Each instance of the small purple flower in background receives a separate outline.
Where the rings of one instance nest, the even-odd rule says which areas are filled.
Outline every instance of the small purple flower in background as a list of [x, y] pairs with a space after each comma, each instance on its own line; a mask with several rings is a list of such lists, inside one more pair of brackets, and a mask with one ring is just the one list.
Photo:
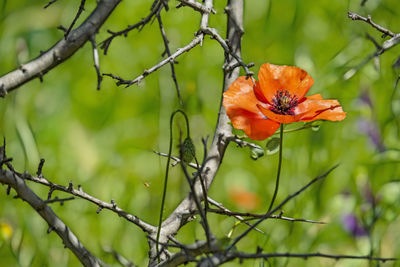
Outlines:
[[358, 125], [360, 132], [361, 132], [368, 136], [370, 140], [375, 147], [380, 153], [385, 151], [386, 149], [383, 143], [383, 142], [378, 124], [376, 123], [374, 109], [372, 101], [368, 90], [364, 90], [360, 95], [358, 99], [359, 102], [365, 106], [370, 110], [372, 115], [368, 118], [362, 117], [358, 120]]
[[351, 214], [347, 214], [342, 217], [342, 225], [345, 230], [349, 233], [355, 237], [359, 237], [368, 235], [367, 231], [364, 228], [361, 224], [358, 219], [355, 215], [350, 213]]
[[361, 102], [362, 103], [368, 105], [372, 110], [373, 108], [373, 106], [371, 98], [369, 94], [369, 91], [367, 90], [365, 90], [360, 94], [359, 99]]
[[372, 143], [379, 152], [384, 152], [386, 149], [382, 141], [381, 134], [380, 136], [380, 131], [376, 123], [371, 120], [363, 118], [362, 118], [358, 120], [358, 125], [361, 132], [367, 135]]

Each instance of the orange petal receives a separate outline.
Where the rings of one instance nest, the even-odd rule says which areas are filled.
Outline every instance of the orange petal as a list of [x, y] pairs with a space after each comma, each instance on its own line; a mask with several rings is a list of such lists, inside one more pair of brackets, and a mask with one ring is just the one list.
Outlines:
[[320, 119], [325, 120], [336, 121], [340, 121], [346, 118], [346, 112], [344, 112], [341, 106], [337, 100], [325, 99], [315, 99], [317, 100], [307, 98], [307, 100], [300, 104], [299, 103], [298, 109], [300, 113], [304, 109], [303, 115], [300, 121], [314, 121]]
[[244, 130], [247, 136], [255, 140], [264, 140], [273, 134], [279, 126], [279, 123], [266, 119], [257, 107], [256, 104], [263, 104], [256, 97], [253, 90], [253, 84], [251, 80], [243, 76], [241, 76], [234, 82], [224, 94], [223, 104], [232, 123], [234, 128]]
[[312, 85], [314, 80], [304, 70], [294, 66], [276, 65], [266, 63], [261, 66], [258, 76], [262, 93], [269, 102], [272, 103], [272, 99], [278, 90], [287, 90], [292, 96], [297, 95], [298, 99], [302, 99]]
[[257, 99], [262, 102], [265, 103], [269, 103], [270, 105], [270, 103], [264, 95], [261, 89], [260, 85], [258, 81], [256, 81], [256, 84], [253, 89], [254, 89], [254, 93]]
[[[227, 112], [232, 109], [243, 109], [249, 112], [254, 113], [260, 113], [255, 104], [259, 102], [255, 96], [253, 90], [253, 83], [251, 79], [246, 79], [245, 76], [241, 76], [232, 83], [228, 89], [223, 95], [223, 104]], [[260, 119], [262, 117], [261, 113], [260, 115]]]

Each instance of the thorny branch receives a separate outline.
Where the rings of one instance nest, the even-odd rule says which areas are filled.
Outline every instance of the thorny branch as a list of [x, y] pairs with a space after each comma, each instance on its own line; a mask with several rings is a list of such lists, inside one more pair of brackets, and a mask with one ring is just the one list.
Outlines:
[[395, 261], [399, 259], [395, 258], [389, 258], [373, 257], [368, 255], [366, 256], [344, 255], [340, 255], [321, 253], [318, 252], [314, 253], [261, 253], [263, 252], [253, 254], [240, 252], [231, 252], [226, 254], [224, 253], [216, 253], [210, 258], [204, 258], [197, 266], [203, 267], [210, 266], [209, 263], [214, 264], [214, 266], [237, 259], [243, 260], [246, 259], [263, 259], [267, 260], [271, 258], [299, 258], [307, 260], [309, 258], [317, 257], [322, 258], [328, 258], [336, 260], [345, 259], [355, 259], [362, 260], [379, 261], [383, 263], [387, 261]]
[[121, 0], [100, 0], [96, 7], [86, 20], [78, 27], [70, 32], [67, 39], [63, 38], [52, 47], [46, 51], [42, 53], [35, 59], [18, 67], [18, 68], [0, 77], [0, 96], [4, 96], [11, 91], [19, 87], [29, 81], [36, 78], [42, 79], [43, 75], [70, 57], [83, 46], [86, 42], [90, 40], [91, 36], [95, 35], [106, 20], [113, 11], [115, 7], [119, 4]]
[[[258, 218], [262, 218], [266, 215], [264, 214], [257, 214], [247, 213], [235, 212], [229, 211], [225, 209], [209, 209], [209, 212], [211, 212], [223, 215], [232, 216], [239, 216], [243, 219], [240, 221], [246, 222], [249, 220], [253, 220]], [[303, 222], [317, 224], [326, 224], [325, 222], [315, 221], [316, 220], [298, 219], [292, 218], [284, 216], [281, 213], [277, 215], [272, 215], [268, 218], [282, 220], [294, 222]], [[241, 217], [249, 217], [245, 219]]]
[[201, 43], [203, 38], [203, 34], [196, 36], [189, 44], [182, 48], [180, 48], [173, 54], [160, 62], [149, 69], [144, 71], [143, 74], [140, 75], [136, 78], [132, 80], [125, 80], [117, 76], [110, 73], [105, 73], [102, 75], [110, 77], [118, 81], [116, 84], [119, 86], [120, 85], [126, 85], [126, 87], [128, 87], [136, 83], [138, 83], [142, 80], [147, 76], [160, 68], [165, 65], [171, 62], [172, 62], [178, 57], [184, 53], [187, 52]]
[[[200, 28], [195, 37], [190, 43], [183, 48], [179, 48], [174, 54], [169, 54], [168, 58], [160, 62], [149, 69], [146, 70], [140, 75], [134, 79], [130, 80], [126, 80], [116, 75], [109, 73], [102, 74], [117, 80], [116, 85], [125, 85], [128, 87], [136, 83], [140, 83], [140, 81], [166, 64], [170, 63], [171, 67], [172, 68], [176, 58], [192, 49], [198, 45], [202, 45], [205, 35], [209, 35], [213, 39], [217, 40], [225, 52], [225, 54], [232, 56], [236, 61], [231, 64], [225, 63], [223, 67], [226, 73], [232, 73], [232, 70], [237, 66], [241, 66], [245, 71], [247, 76], [252, 78], [253, 73], [248, 69], [255, 64], [245, 64], [239, 55], [232, 48], [229, 42], [224, 40], [218, 33], [216, 29], [210, 28], [208, 22], [210, 13], [216, 13], [213, 9], [213, 5], [212, 1], [205, 1], [204, 5], [192, 0], [179, 0], [181, 3], [177, 6], [186, 5], [191, 7], [196, 11], [200, 12], [202, 16], [200, 24]], [[107, 47], [107, 42], [110, 42], [115, 34], [122, 35], [127, 30], [131, 30], [132, 26], [138, 27], [143, 26], [149, 22], [153, 16], [156, 16], [156, 12], [152, 10], [152, 12], [144, 19], [141, 22], [129, 27], [125, 30], [117, 33], [112, 33], [113, 35], [104, 41], [103, 46]], [[243, 34], [243, 27], [238, 27], [238, 23], [234, 25], [240, 36]], [[168, 44], [168, 42], [165, 38], [165, 34], [163, 34], [164, 44]], [[230, 9], [226, 9], [228, 14]], [[173, 75], [174, 78], [174, 70], [172, 69]], [[179, 96], [178, 86], [177, 88]], [[174, 80], [177, 87], [175, 79]], [[157, 17], [159, 17], [158, 13]]]
[[[174, 160], [174, 163], [172, 163], [172, 166], [176, 166], [177, 164], [181, 162], [181, 159], [177, 157], [173, 156], [170, 156], [171, 159]], [[156, 151], [152, 151], [156, 154], [163, 157], [168, 157], [168, 154]], [[198, 166], [194, 163], [188, 163], [188, 167], [189, 166], [195, 169], [198, 169]], [[199, 167], [201, 168], [201, 164]]]
[[116, 32], [109, 30], [107, 32], [112, 35], [100, 43], [101, 46], [100, 46], [103, 50], [105, 55], [107, 54], [109, 47], [111, 43], [114, 39], [115, 37], [122, 36], [126, 37], [130, 31], [134, 30], [135, 29], [142, 30], [145, 25], [152, 21], [155, 16], [158, 15], [165, 6], [164, 4], [164, 0], [155, 0], [152, 5], [151, 7], [151, 11], [149, 15], [143, 18], [137, 23], [133, 25], [129, 25], [126, 29]]
[[78, 189], [75, 189], [73, 184], [71, 181], [68, 186], [64, 186], [53, 183], [47, 180], [46, 178], [33, 176], [28, 173], [23, 173], [23, 179], [31, 181], [44, 185], [50, 188], [49, 195], [49, 200], [53, 191], [61, 191], [75, 196], [89, 201], [97, 205], [98, 207], [97, 213], [101, 212], [103, 209], [107, 209], [117, 214], [128, 221], [133, 223], [147, 233], [152, 233], [155, 231], [155, 227], [151, 225], [144, 222], [137, 217], [123, 210], [116, 204], [114, 200], [111, 200], [110, 203], [105, 202], [94, 197], [83, 191], [82, 187], [78, 185]]
[[[25, 174], [16, 173], [9, 162], [5, 164], [11, 170], [6, 170], [1, 167], [0, 170], [0, 183], [5, 184], [14, 189], [17, 193], [17, 197], [28, 203], [49, 225], [49, 232], [54, 231], [61, 238], [65, 246], [71, 250], [84, 266], [100, 266], [101, 262], [99, 259], [92, 255], [71, 230], [53, 211], [47, 204], [51, 202], [50, 200], [44, 201], [33, 192], [25, 183]], [[0, 159], [2, 162], [5, 157], [5, 145], [0, 148]]]
[[263, 216], [255, 223], [250, 228], [245, 231], [234, 240], [227, 250], [228, 251], [232, 249], [237, 243], [249, 233], [252, 229], [265, 220], [271, 217], [271, 215], [278, 211], [279, 210], [289, 201], [301, 193], [313, 184], [318, 181], [325, 178], [329, 173], [335, 169], [338, 165], [336, 165], [323, 174], [311, 180], [310, 182], [294, 193], [290, 195], [285, 199], [276, 207], [270, 211], [268, 212]]
[[392, 37], [385, 41], [380, 45], [372, 38], [367, 36], [367, 38], [371, 40], [374, 44], [376, 48], [376, 51], [372, 53], [356, 66], [347, 71], [343, 76], [346, 80], [350, 78], [359, 70], [365, 65], [372, 59], [377, 58], [381, 55], [388, 50], [392, 48], [400, 43], [400, 33], [395, 33], [388, 29], [378, 24], [373, 21], [369, 14], [366, 18], [355, 13], [348, 11], [348, 17], [354, 20], [364, 21], [380, 32], [383, 33], [382, 38], [389, 36]]

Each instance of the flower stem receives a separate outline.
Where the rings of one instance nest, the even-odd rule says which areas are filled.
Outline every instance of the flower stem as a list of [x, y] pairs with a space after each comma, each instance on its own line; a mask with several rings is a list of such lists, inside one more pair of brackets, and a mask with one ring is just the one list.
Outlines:
[[171, 114], [170, 119], [170, 128], [169, 126], [170, 133], [169, 148], [167, 161], [166, 165], [166, 169], [164, 182], [162, 198], [161, 206], [158, 225], [156, 237], [156, 251], [158, 262], [159, 263], [160, 263], [160, 259], [159, 242], [160, 235], [164, 208], [167, 189], [168, 176], [170, 163], [171, 156], [173, 143], [173, 132], [172, 127], [174, 117], [177, 113], [181, 113], [184, 117], [186, 122], [187, 134], [187, 138], [191, 137], [190, 136], [189, 121], [187, 115], [181, 110], [176, 110]]
[[280, 125], [280, 136], [279, 155], [278, 168], [276, 180], [275, 189], [270, 205], [267, 212], [268, 213], [270, 212], [272, 208], [278, 192], [281, 169], [282, 161], [283, 139], [284, 125], [282, 122]]

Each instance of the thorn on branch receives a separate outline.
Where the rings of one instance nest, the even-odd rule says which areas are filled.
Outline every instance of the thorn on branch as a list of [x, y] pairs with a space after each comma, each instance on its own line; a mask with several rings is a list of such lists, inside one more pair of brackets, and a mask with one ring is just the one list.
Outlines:
[[53, 192], [54, 192], [55, 188], [53, 185], [51, 185], [49, 190], [47, 200], [50, 200]]
[[43, 177], [42, 172], [43, 167], [45, 162], [45, 160], [46, 159], [42, 158], [40, 160], [40, 164], [39, 162], [37, 173], [36, 173], [38, 177]]
[[127, 37], [128, 33], [134, 29], [138, 29], [138, 31], [141, 31], [144, 27], [146, 25], [150, 22], [154, 21], [156, 15], [157, 16], [164, 7], [167, 11], [167, 5], [166, 5], [161, 1], [155, 0], [157, 1], [154, 1], [151, 7], [151, 11], [149, 15], [143, 18], [137, 23], [133, 25], [128, 25], [126, 29], [116, 32], [109, 30], [107, 30], [107, 32], [112, 35], [100, 43], [100, 48], [103, 49], [105, 55], [107, 54], [109, 47], [114, 38], [118, 36], [122, 36]]
[[4, 158], [6, 159], [2, 159], [0, 162], [0, 168], [2, 168], [2, 165], [5, 164], [6, 164], [12, 161], [14, 159], [12, 158]]
[[67, 32], [67, 28], [63, 27], [65, 26], [60, 25], [56, 28], [58, 29], [64, 32], [64, 33]]
[[8, 185], [6, 190], [6, 194], [9, 195], [10, 195], [11, 186], [9, 185]]
[[49, 228], [47, 230], [47, 234], [50, 234], [54, 229], [54, 227], [53, 226], [49, 226]]
[[111, 203], [114, 209], [118, 208], [117, 207], [117, 204], [116, 204], [114, 199], [111, 199]]
[[5, 88], [4, 84], [1, 84], [0, 87], [0, 97], [3, 98], [6, 96], [8, 92], [7, 91]]
[[103, 207], [101, 206], [100, 205], [96, 211], [97, 215], [98, 214], [102, 211]]
[[68, 190], [70, 192], [74, 191], [73, 190], [73, 184], [71, 180], [68, 185], [67, 191]]
[[42, 83], [43, 83], [43, 74], [44, 73], [40, 72], [38, 74], [39, 81]]

